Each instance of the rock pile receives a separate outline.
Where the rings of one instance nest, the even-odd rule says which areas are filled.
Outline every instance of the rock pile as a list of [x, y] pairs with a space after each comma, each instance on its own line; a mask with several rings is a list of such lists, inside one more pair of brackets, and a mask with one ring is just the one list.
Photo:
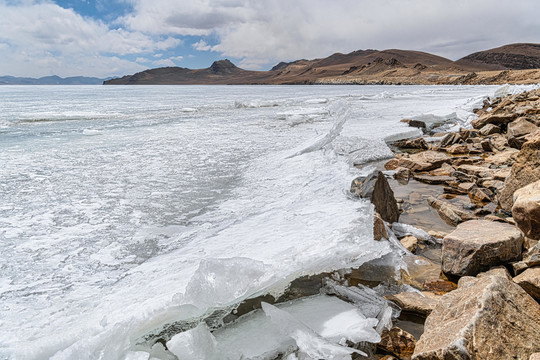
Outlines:
[[[482, 108], [475, 111], [479, 117], [471, 123], [473, 129], [461, 129], [457, 132], [403, 140], [393, 144], [397, 156], [385, 164], [385, 169], [393, 172], [395, 179], [401, 184], [414, 180], [422, 183], [441, 186], [440, 196], [423, 196], [426, 201], [453, 230], [437, 237], [442, 238], [441, 265], [443, 279], [430, 280], [423, 287], [412, 284], [424, 291], [394, 294], [386, 297], [407, 312], [426, 319], [424, 331], [415, 344], [402, 329], [393, 328], [379, 347], [398, 358], [411, 358], [409, 346], [415, 346], [412, 360], [431, 359], [528, 359], [540, 351], [537, 335], [540, 329], [540, 183], [540, 89], [486, 101]], [[416, 234], [399, 234], [394, 230], [404, 247], [414, 253], [422, 243]], [[428, 127], [417, 121], [403, 120], [411, 125], [427, 131]], [[446, 277], [459, 280], [457, 289]], [[383, 203], [395, 203], [392, 192], [392, 201], [383, 199]], [[445, 288], [441, 293], [434, 290], [441, 286]], [[401, 345], [405, 353], [398, 353]], [[358, 192], [358, 183], [352, 190]], [[380, 178], [378, 173], [371, 178]]]

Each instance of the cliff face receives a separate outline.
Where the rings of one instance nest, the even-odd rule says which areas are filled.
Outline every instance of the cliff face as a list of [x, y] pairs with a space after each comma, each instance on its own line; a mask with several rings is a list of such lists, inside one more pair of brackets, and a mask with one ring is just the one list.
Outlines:
[[490, 84], [513, 83], [540, 83], [540, 71], [530, 69], [540, 69], [540, 44], [514, 44], [472, 54], [455, 62], [445, 58], [424, 52], [393, 49], [381, 51], [375, 50], [360, 50], [347, 54], [336, 53], [326, 58], [279, 63], [269, 71], [249, 71], [239, 68], [227, 59], [214, 62], [209, 68], [193, 70], [179, 67], [172, 67], [153, 69], [111, 80], [105, 81], [104, 84], [282, 84]]

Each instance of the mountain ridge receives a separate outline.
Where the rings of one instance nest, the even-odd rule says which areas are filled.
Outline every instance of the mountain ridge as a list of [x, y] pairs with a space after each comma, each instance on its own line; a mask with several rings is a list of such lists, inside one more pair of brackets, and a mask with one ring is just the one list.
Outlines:
[[55, 75], [36, 78], [26, 77], [4, 76], [0, 76], [0, 85], [101, 85], [105, 81], [109, 80], [111, 78], [100, 78], [94, 77], [76, 76], [63, 78]]
[[347, 54], [335, 53], [327, 57], [309, 60], [305, 59], [279, 63], [267, 71], [242, 70], [227, 59], [216, 61], [210, 67], [202, 69], [190, 69], [175, 67], [148, 69], [135, 74], [105, 81], [104, 85], [127, 84], [180, 84], [184, 85], [225, 84], [495, 84], [508, 82], [513, 83], [540, 83], [540, 70], [540, 44], [517, 43], [473, 53], [455, 61], [436, 55], [420, 51], [395, 49], [379, 50], [370, 49], [353, 51]]

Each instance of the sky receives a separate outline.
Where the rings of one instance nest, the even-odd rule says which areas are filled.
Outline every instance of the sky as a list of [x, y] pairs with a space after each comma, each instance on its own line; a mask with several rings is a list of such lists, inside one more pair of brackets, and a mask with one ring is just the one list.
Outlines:
[[346, 53], [360, 49], [399, 49], [424, 51], [456, 60], [473, 52], [518, 42], [540, 43], [540, 0], [495, 1], [491, 0], [0, 0], [0, 75], [37, 77], [53, 75], [109, 77], [130, 74], [150, 68], [173, 66], [192, 68], [206, 68], [215, 60], [227, 58], [240, 67], [253, 70], [267, 70], [279, 62], [326, 57], [336, 52]]

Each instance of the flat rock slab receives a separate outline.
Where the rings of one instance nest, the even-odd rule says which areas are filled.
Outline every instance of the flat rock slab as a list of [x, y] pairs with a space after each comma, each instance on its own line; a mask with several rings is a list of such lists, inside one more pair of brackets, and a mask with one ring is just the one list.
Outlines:
[[474, 215], [462, 210], [455, 206], [447, 202], [437, 199], [430, 195], [427, 200], [429, 205], [436, 209], [439, 215], [446, 223], [450, 225], [455, 226], [465, 221], [474, 219], [476, 217]]
[[399, 161], [400, 166], [408, 168], [414, 171], [427, 171], [435, 169], [439, 167], [444, 163], [448, 163], [452, 160], [450, 157], [442, 153], [436, 151], [428, 150], [412, 155], [408, 158], [401, 158]]
[[535, 267], [533, 268], [529, 268], [519, 275], [512, 280], [522, 287], [527, 293], [540, 302], [540, 267]]
[[424, 332], [417, 343], [412, 360], [446, 360], [450, 359], [491, 360], [513, 359], [528, 360], [531, 354], [540, 351], [540, 342], [537, 337], [540, 332], [540, 305], [508, 277], [506, 270], [497, 270], [479, 275], [477, 278], [466, 277], [461, 279], [458, 289], [443, 296], [426, 320]]
[[445, 273], [458, 276], [475, 275], [492, 267], [520, 259], [523, 245], [523, 237], [520, 231], [514, 226], [508, 224], [483, 220], [471, 220], [458, 225], [454, 231], [444, 237], [442, 249], [442, 269]]
[[436, 185], [447, 184], [457, 180], [453, 177], [449, 176], [442, 176], [422, 175], [416, 174], [412, 177], [417, 181], [422, 182], [427, 184]]
[[424, 317], [430, 314], [437, 304], [439, 296], [425, 292], [424, 293], [412, 292], [403, 292], [397, 294], [385, 296], [386, 299], [393, 302], [399, 306], [402, 310], [407, 312], [416, 314]]

